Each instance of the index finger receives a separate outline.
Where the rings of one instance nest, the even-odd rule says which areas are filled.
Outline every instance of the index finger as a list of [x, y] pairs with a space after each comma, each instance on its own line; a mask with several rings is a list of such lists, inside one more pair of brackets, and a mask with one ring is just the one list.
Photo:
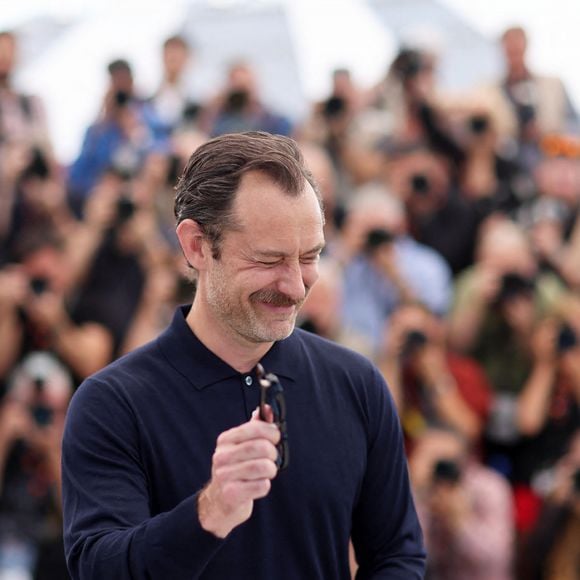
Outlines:
[[262, 421], [252, 421], [252, 420], [241, 425], [228, 430], [220, 434], [218, 438], [218, 444], [236, 444], [253, 439], [264, 438], [270, 441], [274, 444], [277, 444], [280, 438], [280, 431], [276, 424]]

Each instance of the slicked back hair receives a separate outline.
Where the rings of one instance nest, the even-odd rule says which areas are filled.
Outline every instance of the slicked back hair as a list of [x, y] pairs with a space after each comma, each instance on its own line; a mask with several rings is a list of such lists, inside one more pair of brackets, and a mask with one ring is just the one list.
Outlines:
[[212, 252], [214, 259], [220, 259], [220, 243], [225, 230], [236, 229], [237, 225], [233, 213], [233, 204], [242, 177], [247, 173], [255, 171], [264, 173], [286, 193], [291, 196], [299, 196], [304, 190], [307, 182], [313, 187], [322, 209], [321, 197], [313, 176], [306, 167], [301, 153], [295, 141], [287, 137], [263, 132], [244, 132], [246, 133], [227, 134], [212, 139], [201, 146], [192, 154], [177, 185], [174, 212], [178, 224], [187, 219], [194, 220], [212, 245]]

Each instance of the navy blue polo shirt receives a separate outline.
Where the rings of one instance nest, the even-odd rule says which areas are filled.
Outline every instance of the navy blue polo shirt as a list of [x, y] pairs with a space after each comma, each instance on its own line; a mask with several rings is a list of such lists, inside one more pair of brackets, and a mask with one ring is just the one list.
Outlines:
[[187, 308], [178, 309], [170, 326], [156, 340], [125, 356], [85, 381], [76, 393], [69, 408], [63, 444], [63, 489], [64, 531], [67, 560], [73, 579], [91, 580], [272, 579], [349, 579], [348, 541], [352, 538], [360, 568], [358, 578], [422, 579], [425, 558], [420, 529], [411, 495], [399, 421], [381, 373], [364, 357], [307, 332], [296, 329], [290, 337], [274, 344], [261, 361], [266, 371], [277, 373], [285, 391], [291, 464], [274, 479], [268, 497], [255, 501], [252, 516], [222, 540], [201, 529], [197, 514], [197, 494], [210, 478], [211, 459], [219, 433], [248, 421], [260, 398], [255, 373], [241, 374], [208, 350], [194, 335], [185, 321]]

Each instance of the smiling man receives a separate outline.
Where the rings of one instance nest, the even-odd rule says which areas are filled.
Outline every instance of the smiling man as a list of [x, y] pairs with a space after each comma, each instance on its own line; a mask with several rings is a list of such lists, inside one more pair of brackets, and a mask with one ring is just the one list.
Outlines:
[[[317, 278], [317, 261], [323, 246], [323, 214], [317, 189], [293, 140], [264, 133], [223, 135], [206, 143], [193, 154], [178, 185], [176, 201], [177, 232], [184, 255], [197, 280], [193, 305], [178, 309], [169, 328], [155, 340], [88, 379], [77, 392], [70, 407], [63, 445], [63, 490], [67, 560], [73, 579], [324, 579], [350, 579], [348, 538], [352, 539], [359, 566], [357, 578], [422, 579], [425, 558], [420, 531], [410, 491], [400, 428], [391, 398], [379, 372], [366, 359], [335, 344], [294, 328], [297, 312]], [[284, 422], [274, 423], [274, 408], [259, 415], [261, 367], [277, 376], [284, 389]], [[292, 458], [286, 469], [279, 470], [281, 453], [287, 461], [289, 450]]]

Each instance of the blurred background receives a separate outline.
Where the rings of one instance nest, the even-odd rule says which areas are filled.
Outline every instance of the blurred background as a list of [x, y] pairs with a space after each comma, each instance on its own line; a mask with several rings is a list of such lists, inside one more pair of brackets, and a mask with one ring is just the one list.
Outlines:
[[100, 0], [22, 0], [3, 5], [0, 19], [0, 580], [67, 579], [61, 537], [60, 488], [60, 439], [69, 399], [83, 379], [114, 359], [153, 338], [168, 323], [177, 304], [190, 302], [193, 293], [174, 234], [173, 197], [175, 183], [193, 150], [209, 138], [231, 131], [264, 130], [296, 138], [325, 200], [327, 246], [320, 264], [321, 277], [302, 309], [299, 326], [360, 351], [378, 364], [397, 406], [405, 434], [411, 480], [429, 551], [429, 579], [576, 579], [580, 577], [580, 173], [578, 17], [572, 0], [469, 3], [456, 0], [253, 0]]

